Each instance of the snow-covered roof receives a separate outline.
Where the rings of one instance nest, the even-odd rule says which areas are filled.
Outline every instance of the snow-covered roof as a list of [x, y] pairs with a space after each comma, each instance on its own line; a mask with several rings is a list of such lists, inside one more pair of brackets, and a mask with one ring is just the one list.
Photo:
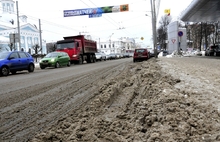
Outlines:
[[[13, 28], [17, 27], [17, 16], [14, 14], [6, 13], [2, 13], [0, 16], [0, 24], [8, 27]], [[19, 21], [20, 26], [27, 24], [27, 23], [22, 21], [21, 18], [20, 16]]]

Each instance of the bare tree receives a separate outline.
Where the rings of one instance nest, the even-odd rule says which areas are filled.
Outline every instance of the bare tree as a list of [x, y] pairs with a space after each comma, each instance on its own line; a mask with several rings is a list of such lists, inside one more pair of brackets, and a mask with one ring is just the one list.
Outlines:
[[49, 52], [51, 52], [56, 51], [57, 47], [56, 46], [56, 42], [51, 42], [46, 44], [47, 50]]
[[32, 48], [34, 51], [34, 56], [36, 60], [37, 63], [38, 53], [42, 51], [42, 47], [41, 47], [37, 44], [36, 44], [32, 46]]
[[159, 24], [160, 24], [158, 29], [157, 30], [158, 35], [157, 39], [158, 38], [157, 40], [160, 45], [161, 49], [167, 50], [166, 43], [168, 36], [167, 32], [169, 23], [171, 22], [172, 18], [171, 16], [166, 15], [162, 16], [159, 22]]
[[14, 43], [10, 43], [8, 44], [10, 51], [15, 51], [16, 49], [15, 44]]
[[[193, 48], [202, 50], [202, 45], [204, 48], [204, 49], [208, 47], [206, 46], [217, 44], [219, 40], [218, 31], [218, 22], [197, 22], [199, 23], [194, 23], [188, 24], [190, 23], [185, 23], [185, 27], [187, 31], [187, 38], [189, 42], [188, 46]], [[192, 40], [192, 45], [191, 43]]]

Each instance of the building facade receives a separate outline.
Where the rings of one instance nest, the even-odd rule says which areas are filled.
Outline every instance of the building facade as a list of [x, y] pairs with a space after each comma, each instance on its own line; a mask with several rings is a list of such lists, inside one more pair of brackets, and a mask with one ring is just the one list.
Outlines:
[[97, 41], [98, 51], [100, 52], [104, 52], [105, 54], [116, 53], [126, 53], [126, 51], [134, 50], [136, 48], [135, 44], [135, 40], [131, 38], [122, 38], [118, 39], [113, 39], [101, 41]]
[[[24, 15], [19, 16], [20, 34], [20, 46], [21, 48], [19, 50], [19, 44], [18, 39], [12, 38], [15, 40], [10, 40], [10, 34], [11, 36], [17, 34], [18, 34], [17, 16], [15, 10], [15, 2], [12, 0], [0, 0], [0, 11], [2, 8], [2, 11], [0, 13], [0, 35], [9, 39], [9, 43], [4, 43], [0, 44], [2, 47], [0, 48], [8, 48], [9, 50], [9, 45], [12, 44], [15, 46], [15, 49], [21, 51], [29, 52], [30, 54], [34, 54], [34, 51], [32, 47], [38, 44], [39, 46], [40, 44], [40, 32], [36, 25], [32, 24], [27, 22], [27, 17], [28, 16]], [[40, 54], [45, 54], [47, 53], [46, 48], [46, 43], [43, 39], [42, 44], [42, 52], [41, 50]]]

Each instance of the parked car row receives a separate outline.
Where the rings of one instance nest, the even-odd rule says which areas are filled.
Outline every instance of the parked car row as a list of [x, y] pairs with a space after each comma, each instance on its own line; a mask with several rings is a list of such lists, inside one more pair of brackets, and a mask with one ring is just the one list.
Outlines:
[[99, 53], [95, 53], [96, 57], [97, 62], [98, 61], [102, 61], [102, 60], [106, 61], [107, 60], [111, 60], [125, 58], [129, 58], [130, 57], [128, 53], [122, 53], [124, 54], [120, 53], [114, 53], [106, 54], [102, 52], [97, 52]]
[[[10, 74], [8, 73], [15, 74], [16, 74], [17, 71], [21, 71], [26, 70], [29, 72], [34, 72], [35, 66], [34, 59], [29, 53], [21, 51], [3, 51], [5, 52], [0, 52], [0, 76], [6, 76]], [[60, 51], [54, 51], [56, 52], [51, 52], [49, 53], [39, 61], [39, 67], [42, 69], [46, 69], [44, 68], [51, 67], [58, 68], [64, 66], [68, 66], [68, 68], [71, 64], [70, 58], [68, 54], [64, 52]], [[98, 52], [100, 53], [95, 53], [97, 62], [98, 61], [102, 61], [124, 58], [130, 56], [124, 56], [123, 54], [113, 53], [107, 55], [104, 53]]]

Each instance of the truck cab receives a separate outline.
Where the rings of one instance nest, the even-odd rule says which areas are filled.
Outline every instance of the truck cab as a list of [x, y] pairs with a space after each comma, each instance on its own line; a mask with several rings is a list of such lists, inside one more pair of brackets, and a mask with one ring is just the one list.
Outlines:
[[83, 35], [77, 35], [79, 36], [74, 36], [64, 37], [64, 40], [57, 41], [57, 51], [61, 51], [66, 52], [69, 56], [72, 64], [73, 63], [82, 64], [85, 60], [87, 63], [91, 63], [95, 62], [95, 54], [97, 51], [97, 45], [95, 41], [85, 39]]

